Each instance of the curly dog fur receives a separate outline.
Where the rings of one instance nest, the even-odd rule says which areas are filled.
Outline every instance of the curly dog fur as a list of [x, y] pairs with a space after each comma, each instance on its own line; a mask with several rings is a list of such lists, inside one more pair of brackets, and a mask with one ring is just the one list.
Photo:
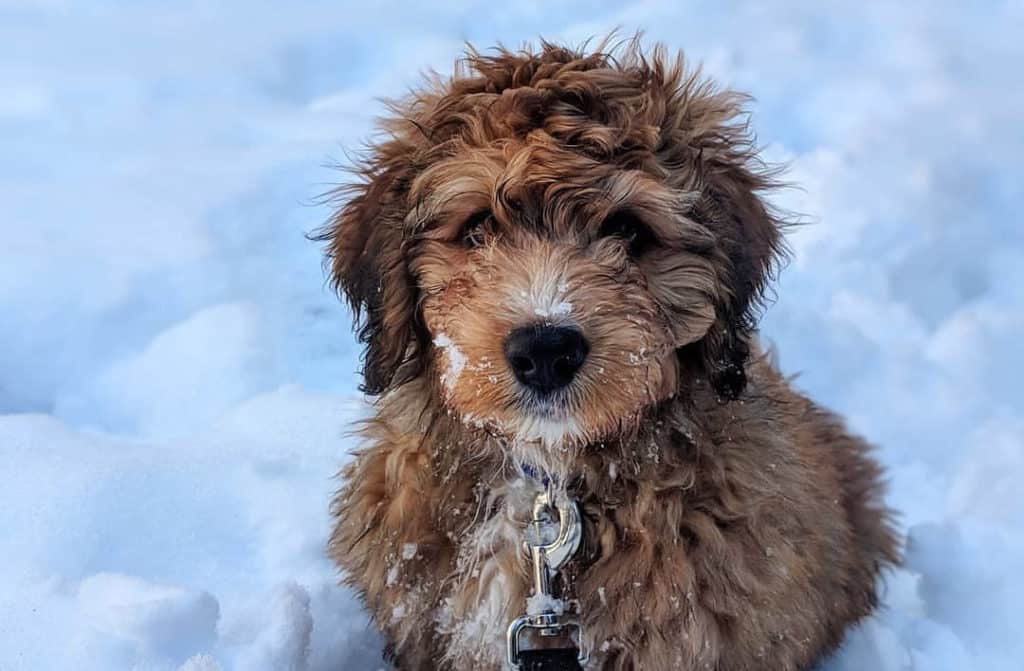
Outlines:
[[[361, 428], [365, 443], [343, 475], [329, 551], [389, 639], [389, 654], [399, 669], [502, 669], [504, 629], [523, 610], [530, 590], [529, 564], [520, 544], [537, 481], [522, 474], [526, 463], [579, 501], [585, 520], [585, 545], [567, 569], [573, 598], [578, 599], [593, 669], [805, 670], [838, 645], [848, 627], [873, 611], [879, 571], [897, 559], [897, 544], [868, 445], [847, 433], [841, 421], [794, 390], [759, 347], [754, 327], [760, 299], [782, 253], [782, 223], [761, 198], [775, 181], [755, 153], [740, 95], [718, 90], [659, 48], [646, 53], [635, 43], [615, 52], [584, 52], [544, 43], [537, 51], [470, 53], [450, 80], [438, 78], [394, 107], [382, 140], [370, 147], [356, 183], [339, 192], [340, 208], [324, 230], [333, 281], [360, 317], [366, 392], [377, 397], [374, 416]], [[519, 384], [502, 350], [510, 331], [531, 324], [570, 325], [586, 336], [590, 351], [568, 388], [542, 399]]]

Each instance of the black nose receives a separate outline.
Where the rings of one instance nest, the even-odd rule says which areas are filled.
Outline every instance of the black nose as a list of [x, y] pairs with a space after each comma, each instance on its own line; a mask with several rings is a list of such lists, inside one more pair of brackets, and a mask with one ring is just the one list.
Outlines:
[[589, 345], [581, 332], [576, 328], [536, 325], [516, 329], [507, 337], [504, 347], [506, 358], [516, 377], [521, 383], [540, 393], [549, 393], [564, 387], [570, 383], [586, 358], [589, 351]]

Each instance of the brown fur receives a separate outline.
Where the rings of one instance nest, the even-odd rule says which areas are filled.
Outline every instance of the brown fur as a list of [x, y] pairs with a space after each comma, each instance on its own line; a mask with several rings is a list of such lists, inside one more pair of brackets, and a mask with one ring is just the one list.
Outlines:
[[[875, 608], [878, 571], [897, 557], [896, 541], [880, 496], [879, 471], [864, 442], [847, 434], [840, 420], [797, 393], [758, 349], [753, 326], [757, 303], [782, 247], [780, 224], [759, 197], [773, 182], [756, 158], [737, 94], [718, 91], [657, 50], [646, 56], [634, 43], [618, 55], [578, 52], [544, 43], [538, 52], [470, 54], [459, 72], [395, 106], [386, 139], [373, 146], [361, 170], [364, 179], [341, 194], [345, 202], [325, 230], [334, 280], [363, 318], [365, 390], [378, 396], [375, 415], [361, 430], [367, 443], [344, 473], [329, 551], [389, 639], [399, 669], [502, 669], [504, 627], [524, 610], [530, 577], [521, 539], [536, 483], [520, 476], [520, 462], [540, 467], [581, 503], [586, 521], [586, 546], [568, 569], [595, 669], [807, 669], [840, 642], [846, 629]], [[503, 360], [502, 343], [511, 329], [538, 321], [576, 324], [590, 341], [591, 353], [568, 392], [547, 405], [525, 396]], [[633, 253], [621, 238], [603, 235], [602, 224], [625, 212], [656, 240]], [[470, 241], [466, 221], [483, 222]]]

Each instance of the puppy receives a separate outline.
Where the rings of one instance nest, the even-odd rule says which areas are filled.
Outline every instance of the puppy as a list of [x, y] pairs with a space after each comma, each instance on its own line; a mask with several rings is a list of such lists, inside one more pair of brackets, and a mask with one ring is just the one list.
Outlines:
[[646, 53], [634, 43], [615, 53], [586, 53], [544, 42], [538, 51], [471, 53], [447, 82], [439, 78], [392, 109], [384, 138], [369, 148], [355, 184], [339, 192], [339, 210], [323, 230], [333, 282], [360, 316], [358, 334], [365, 344], [364, 391], [376, 398], [374, 415], [361, 429], [364, 445], [343, 473], [328, 550], [389, 640], [389, 656], [400, 670], [505, 668], [505, 632], [532, 595], [530, 558], [522, 546], [534, 496], [542, 489], [578, 503], [584, 528], [582, 544], [559, 577], [579, 616], [590, 670], [807, 670], [839, 644], [847, 628], [873, 611], [879, 571], [897, 560], [897, 543], [868, 444], [846, 432], [841, 420], [795, 391], [760, 349], [754, 327], [759, 301], [782, 253], [781, 222], [761, 197], [775, 182], [756, 155], [743, 111], [744, 96], [718, 90], [658, 48]]

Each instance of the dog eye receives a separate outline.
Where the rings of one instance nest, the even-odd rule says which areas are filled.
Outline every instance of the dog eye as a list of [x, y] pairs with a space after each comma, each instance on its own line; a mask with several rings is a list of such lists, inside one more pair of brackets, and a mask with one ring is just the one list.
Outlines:
[[639, 217], [628, 211], [619, 211], [611, 214], [602, 224], [600, 231], [600, 237], [614, 237], [622, 239], [625, 243], [631, 256], [637, 257], [658, 243], [652, 231]]
[[493, 221], [493, 216], [490, 210], [483, 210], [470, 216], [463, 225], [460, 236], [462, 242], [464, 246], [471, 249], [482, 246], [486, 242], [486, 238]]

